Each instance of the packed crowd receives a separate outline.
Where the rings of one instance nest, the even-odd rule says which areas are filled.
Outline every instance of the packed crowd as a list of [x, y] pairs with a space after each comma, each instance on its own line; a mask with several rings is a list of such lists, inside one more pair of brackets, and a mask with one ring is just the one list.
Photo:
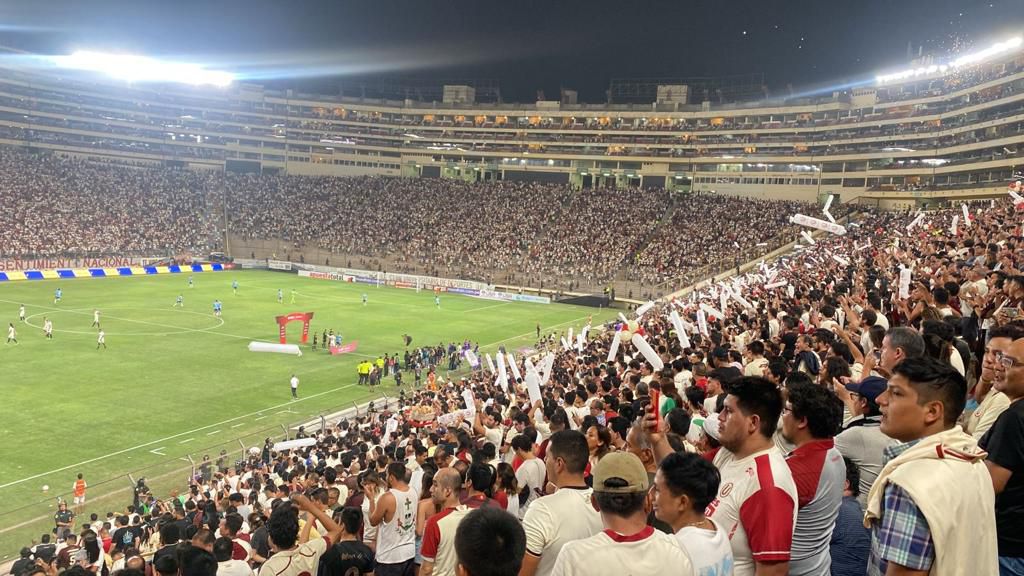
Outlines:
[[[0, 256], [12, 258], [58, 256], [206, 254], [220, 246], [226, 212], [228, 230], [247, 239], [280, 239], [292, 244], [295, 259], [309, 248], [336, 255], [335, 265], [366, 258], [386, 261], [399, 270], [488, 281], [496, 279], [530, 285], [597, 285], [613, 279], [623, 271], [645, 283], [677, 278], [732, 250], [735, 242], [746, 250], [786, 230], [785, 220], [795, 203], [743, 200], [704, 195], [678, 197], [674, 202], [664, 189], [572, 189], [565, 185], [517, 182], [471, 183], [447, 179], [337, 178], [232, 174], [134, 166], [36, 154], [0, 147], [0, 222], [18, 222], [18, 226], [0, 226]], [[700, 228], [707, 221], [735, 228], [708, 235]], [[756, 230], [756, 235], [738, 233], [745, 226]]]
[[189, 251], [208, 252], [218, 232], [217, 222], [207, 218], [207, 202], [217, 182], [216, 176], [192, 171], [141, 169], [99, 165], [83, 160], [39, 155], [0, 147], [0, 224], [0, 256], [13, 257], [66, 255], [162, 255]]
[[678, 278], [680, 274], [709, 265], [722, 264], [725, 268], [736, 266], [738, 258], [761, 245], [768, 247], [769, 240], [795, 236], [795, 227], [788, 222], [789, 217], [800, 212], [808, 213], [813, 209], [811, 203], [770, 201], [737, 197], [725, 197], [709, 194], [700, 194], [687, 197], [685, 209], [675, 211], [669, 223], [658, 230], [631, 264], [631, 275], [645, 283], [659, 283]]
[[465, 362], [480, 367], [463, 378], [404, 389], [399, 405], [299, 433], [299, 445], [254, 447], [236, 461], [204, 462], [189, 479], [188, 491], [161, 499], [140, 487], [131, 506], [83, 524], [62, 510], [55, 518], [57, 541], [24, 549], [14, 576], [115, 574], [252, 575], [255, 570], [276, 576], [373, 574], [548, 575], [736, 574], [865, 575], [922, 573], [964, 575], [1019, 574], [1024, 566], [1024, 460], [1020, 432], [1024, 423], [1024, 265], [1023, 206], [983, 202], [965, 208], [922, 214], [875, 213], [862, 217], [841, 236], [830, 236], [723, 283], [700, 286], [687, 298], [649, 306], [547, 348], [486, 353], [462, 345]]

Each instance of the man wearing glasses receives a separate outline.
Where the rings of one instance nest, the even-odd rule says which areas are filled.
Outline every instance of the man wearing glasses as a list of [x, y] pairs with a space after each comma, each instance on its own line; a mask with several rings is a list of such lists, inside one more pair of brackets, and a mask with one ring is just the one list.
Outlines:
[[1015, 338], [1003, 351], [995, 352], [995, 369], [994, 388], [1007, 396], [1010, 402], [1009, 407], [1000, 415], [991, 429], [981, 440], [980, 445], [988, 451], [987, 464], [996, 496], [995, 508], [1000, 574], [1024, 574], [1024, 402], [1019, 401], [1024, 397], [1024, 334], [1018, 331]]

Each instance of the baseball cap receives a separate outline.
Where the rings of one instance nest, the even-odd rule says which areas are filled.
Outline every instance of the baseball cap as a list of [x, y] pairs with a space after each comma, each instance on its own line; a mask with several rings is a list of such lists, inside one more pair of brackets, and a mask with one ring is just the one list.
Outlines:
[[595, 492], [616, 493], [631, 493], [646, 492], [649, 487], [648, 475], [643, 465], [637, 456], [629, 452], [612, 452], [603, 457], [593, 469], [593, 488]]
[[702, 423], [702, 429], [707, 435], [716, 441], [720, 441], [719, 416], [717, 413], [709, 413]]
[[845, 384], [846, 389], [867, 399], [873, 403], [877, 403], [877, 397], [886, 390], [887, 384], [887, 380], [878, 376], [870, 376], [858, 382], [853, 382]]

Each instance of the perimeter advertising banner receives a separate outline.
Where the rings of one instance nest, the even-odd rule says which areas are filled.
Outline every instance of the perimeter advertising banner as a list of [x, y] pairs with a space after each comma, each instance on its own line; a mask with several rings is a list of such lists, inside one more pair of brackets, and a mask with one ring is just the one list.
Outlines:
[[15, 271], [64, 269], [87, 268], [113, 268], [139, 266], [145, 265], [145, 261], [153, 260], [150, 258], [108, 256], [106, 257], [84, 258], [52, 258], [0, 259], [0, 272]]

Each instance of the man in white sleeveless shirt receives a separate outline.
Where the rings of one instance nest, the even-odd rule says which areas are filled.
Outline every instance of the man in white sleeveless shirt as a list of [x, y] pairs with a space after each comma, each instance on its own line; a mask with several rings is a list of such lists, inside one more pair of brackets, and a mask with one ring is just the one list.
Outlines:
[[368, 483], [364, 486], [370, 505], [370, 525], [378, 527], [374, 575], [379, 576], [413, 576], [415, 571], [414, 559], [415, 553], [415, 526], [417, 501], [415, 492], [408, 486], [406, 466], [402, 463], [395, 462], [388, 465], [386, 479], [390, 489], [376, 500], [377, 485]]

